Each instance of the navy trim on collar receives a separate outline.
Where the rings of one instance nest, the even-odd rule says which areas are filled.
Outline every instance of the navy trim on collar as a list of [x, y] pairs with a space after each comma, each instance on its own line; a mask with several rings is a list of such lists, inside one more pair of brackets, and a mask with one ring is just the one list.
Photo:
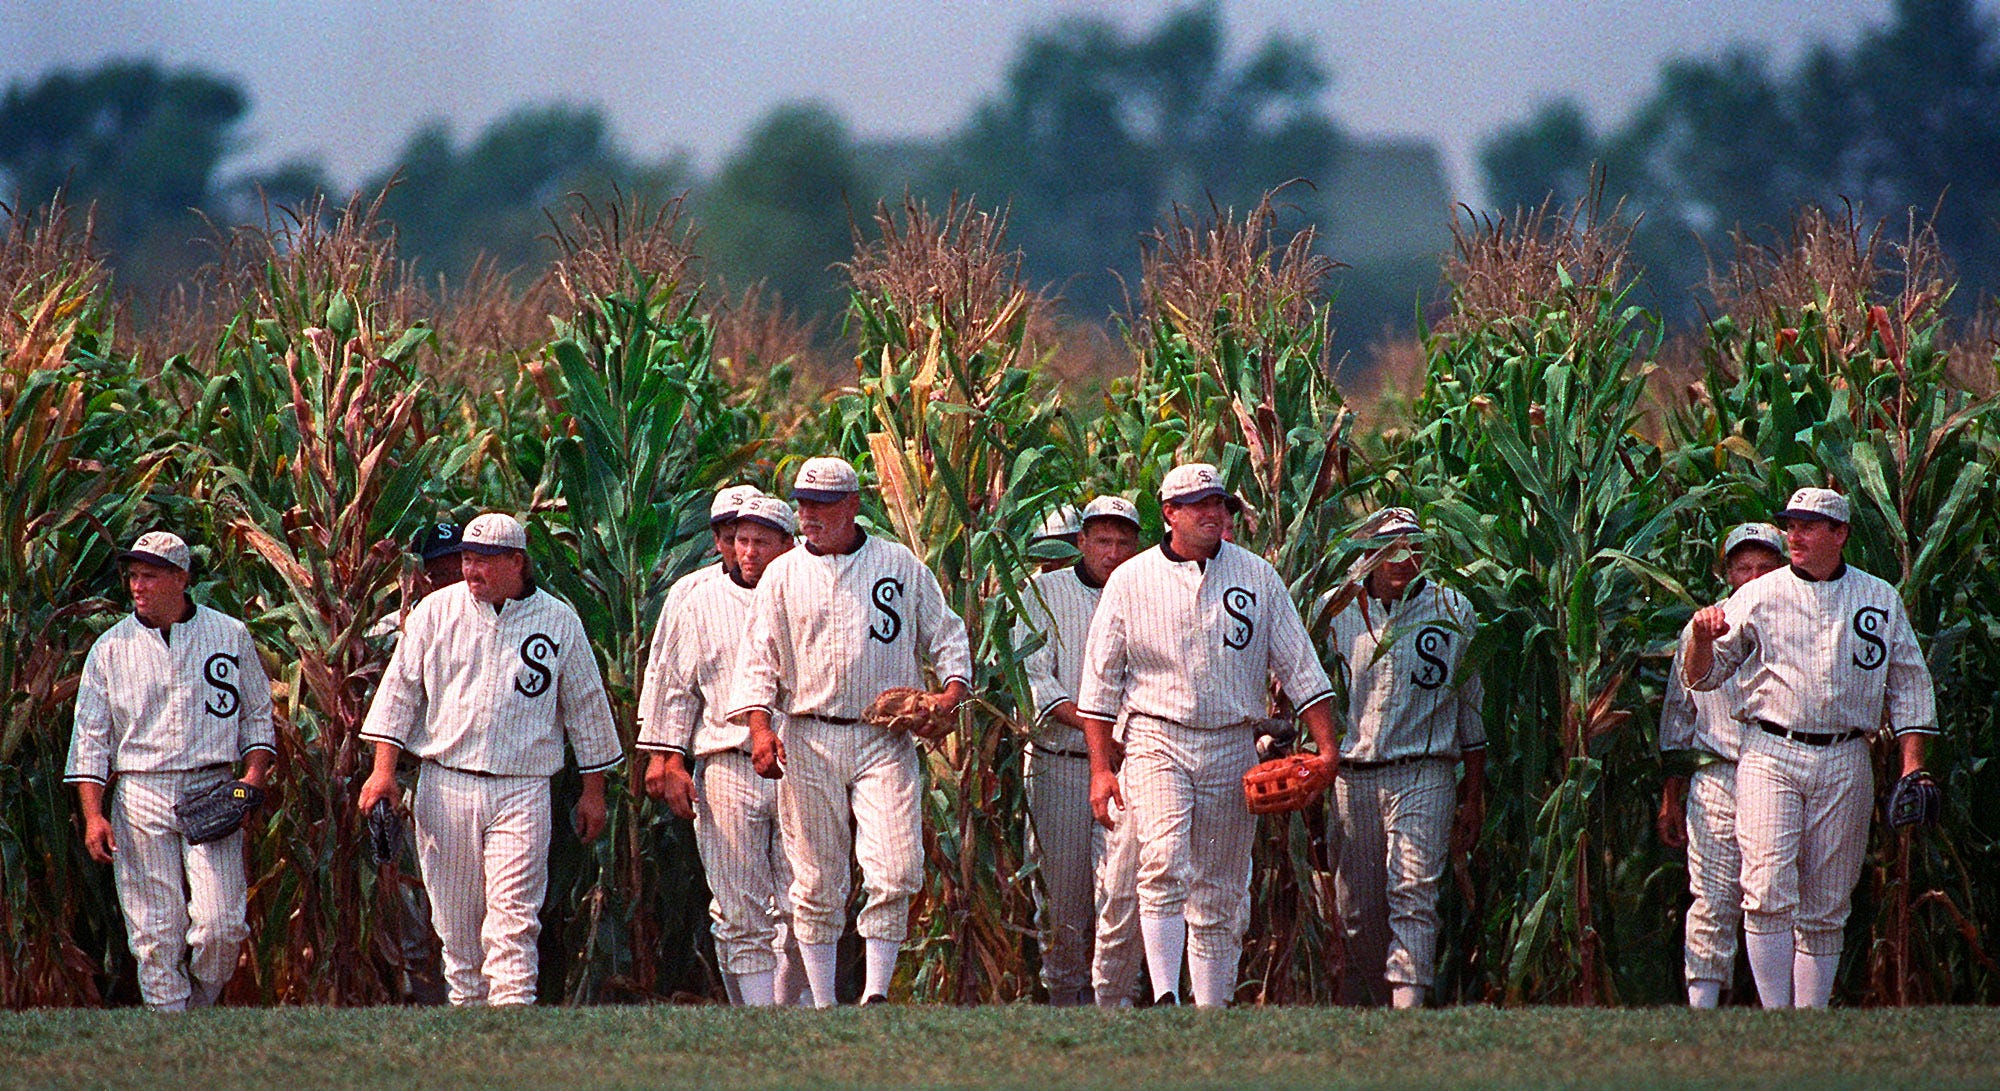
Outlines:
[[1848, 568], [1843, 559], [1831, 574], [1823, 582], [1795, 564], [1788, 565], [1792, 572], [1801, 581], [1810, 583], [1839, 581], [1846, 573]]
[[[857, 534], [855, 544], [851, 547], [832, 555], [851, 555], [859, 552], [871, 537], [867, 532], [857, 527]], [[816, 547], [809, 539], [808, 540], [803, 544], [808, 553], [818, 556], [830, 555]]]

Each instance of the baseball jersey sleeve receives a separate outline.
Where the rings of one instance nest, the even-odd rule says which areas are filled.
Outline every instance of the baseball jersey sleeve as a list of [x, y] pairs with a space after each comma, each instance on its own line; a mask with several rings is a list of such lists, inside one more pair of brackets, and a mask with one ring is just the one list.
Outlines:
[[664, 614], [654, 636], [655, 650], [641, 696], [639, 716], [641, 727], [637, 745], [640, 750], [677, 752], [685, 758], [691, 758], [694, 737], [703, 711], [703, 696], [698, 692], [696, 674], [698, 648], [691, 634], [683, 632], [682, 619], [688, 616], [687, 611], [677, 611], [671, 618]]
[[1273, 627], [1269, 645], [1270, 671], [1297, 713], [1333, 696], [1333, 688], [1298, 611], [1291, 601], [1289, 590], [1274, 569], [1270, 569], [1266, 580], [1268, 600], [1274, 604], [1270, 611]]
[[1896, 620], [1891, 638], [1886, 681], [1889, 725], [1896, 736], [1913, 733], [1935, 735], [1938, 731], [1936, 716], [1934, 684], [1906, 611], [1899, 608], [1892, 613]]
[[1077, 702], [1081, 714], [1099, 720], [1116, 722], [1122, 710], [1129, 677], [1129, 651], [1124, 587], [1129, 585], [1114, 573], [1093, 616], [1085, 646], [1084, 662]]
[[755, 709], [776, 716], [780, 691], [782, 663], [778, 643], [780, 634], [785, 629], [784, 606], [777, 580], [770, 579], [769, 570], [755, 593], [747, 630], [739, 652], [730, 696], [728, 719], [739, 720]]
[[387, 742], [408, 750], [413, 732], [422, 721], [426, 700], [422, 668], [423, 649], [429, 644], [433, 610], [426, 610], [423, 602], [404, 620], [403, 635], [397, 642], [359, 733], [361, 739], [371, 742]]
[[919, 627], [924, 644], [924, 658], [943, 686], [955, 680], [972, 686], [972, 668], [967, 629], [961, 617], [951, 609], [936, 577], [928, 568], [917, 564], [918, 576], [915, 581], [922, 589], [918, 602]]
[[1013, 642], [1016, 649], [1039, 638], [1041, 645], [1026, 656], [1023, 663], [1037, 720], [1044, 717], [1053, 709], [1066, 701], [1074, 701], [1075, 697], [1062, 684], [1057, 671], [1056, 644], [1056, 625], [1042, 597], [1044, 592], [1038, 581], [1031, 580], [1023, 591], [1023, 615], [1013, 628]]
[[564, 732], [575, 755], [580, 774], [600, 773], [619, 764], [624, 757], [598, 665], [580, 622], [573, 622], [567, 637], [576, 653], [563, 657], [558, 680], [558, 713]]
[[1706, 675], [1692, 684], [1692, 689], [1703, 692], [1713, 691], [1733, 676], [1760, 644], [1755, 621], [1753, 585], [1730, 598], [1723, 608], [1730, 630], [1714, 641], [1711, 666]]
[[1665, 686], [1665, 693], [1658, 728], [1659, 749], [1664, 752], [1692, 750], [1696, 745], [1696, 727], [1697, 711], [1692, 691], [1683, 680], [1684, 653], [1688, 634], [1684, 629], [1680, 643], [1676, 648]]
[[72, 739], [64, 779], [66, 783], [87, 782], [103, 785], [109, 782], [112, 746], [110, 709], [107, 688], [107, 674], [99, 648], [95, 644], [86, 658], [78, 688], [73, 717]]
[[244, 665], [240, 672], [239, 684], [242, 689], [242, 709], [239, 719], [239, 753], [246, 756], [253, 751], [262, 750], [276, 756], [276, 739], [273, 727], [273, 707], [271, 683], [255, 644], [246, 627], [237, 622], [235, 626], [240, 658]]

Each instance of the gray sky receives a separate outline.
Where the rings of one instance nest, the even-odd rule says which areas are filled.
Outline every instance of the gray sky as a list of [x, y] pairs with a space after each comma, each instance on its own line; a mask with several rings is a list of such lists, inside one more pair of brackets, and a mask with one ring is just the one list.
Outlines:
[[[711, 167], [762, 112], [783, 101], [814, 97], [834, 105], [861, 136], [935, 135], [953, 128], [1000, 85], [1020, 34], [1066, 14], [1096, 14], [1142, 29], [1176, 4], [1146, 0], [1064, 0], [1042, 4], [951, 0], [855, 0], [839, 4], [789, 4], [742, 0], [405, 0], [0, 0], [0, 85], [116, 56], [152, 56], [172, 65], [197, 65], [237, 78], [253, 97], [246, 165], [299, 156], [318, 158], [345, 184], [383, 167], [418, 123], [446, 117], [461, 140], [518, 104], [559, 99], [602, 104], [627, 147], [648, 158], [683, 149]], [[1474, 196], [1474, 157], [1481, 139], [1554, 96], [1575, 95], [1600, 119], [1619, 117], [1650, 90], [1660, 61], [1675, 54], [1707, 54], [1732, 43], [1761, 43], [1787, 63], [1810, 41], [1850, 39], [1860, 25], [1887, 19], [1891, 0], [1594, 0], [1430, 0], [1231, 0], [1222, 5], [1235, 47], [1246, 50], [1274, 29], [1313, 40], [1336, 75], [1328, 98], [1337, 118], [1357, 134], [1422, 134], [1440, 143], [1462, 197]]]

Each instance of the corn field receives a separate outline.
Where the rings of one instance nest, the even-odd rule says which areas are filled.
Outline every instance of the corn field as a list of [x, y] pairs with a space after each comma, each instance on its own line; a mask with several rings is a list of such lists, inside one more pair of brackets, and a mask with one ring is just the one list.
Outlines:
[[[275, 685], [279, 747], [275, 799], [249, 836], [251, 937], [225, 1003], [354, 1005], [413, 1002], [406, 874], [369, 862], [351, 802], [366, 764], [357, 733], [389, 649], [370, 629], [412, 601], [419, 564], [406, 547], [421, 526], [494, 508], [523, 514], [541, 579], [584, 617], [629, 751], [651, 624], [668, 584], [704, 562], [712, 490], [742, 480], [780, 492], [804, 456], [840, 453], [863, 470], [865, 524], [915, 549], [968, 624], [979, 678], [956, 735], [927, 756], [925, 877], [897, 988], [916, 1000], [972, 1005], [1036, 998], [1035, 872], [1023, 849], [1026, 684], [1013, 636], [1031, 531], [1049, 507], [1115, 491], [1134, 499], [1157, 540], [1160, 478], [1176, 461], [1212, 461], [1246, 503], [1238, 541], [1277, 564], [1315, 636], [1323, 638], [1358, 548], [1348, 533], [1379, 505], [1415, 506], [1431, 528], [1430, 574], [1466, 593], [1482, 618], [1469, 661], [1485, 670], [1491, 802], [1479, 844], [1446, 881], [1439, 992], [1446, 1001], [1623, 1005], [1678, 1002], [1685, 863], [1652, 835], [1663, 774], [1653, 731], [1673, 640], [1695, 608], [1722, 595], [1712, 545], [1730, 524], [1769, 517], [1796, 486], [1831, 484], [1854, 500], [1852, 560], [1899, 587], [1938, 681], [1942, 734], [1931, 755], [1948, 803], [1940, 828], [1875, 836], [1850, 928], [1839, 996], [1863, 1005], [2000, 1002], [2000, 767], [2000, 358], [1992, 318], [1953, 323], [1949, 270], [1921, 221], [1895, 232], [1848, 213], [1803, 210], [1786, 241], [1742, 247], [1716, 276], [1711, 322], [1674, 336], [1645, 305], [1618, 212], [1584, 205], [1461, 221], [1411, 381], [1369, 406], [1350, 406], [1333, 379], [1331, 261], [1267, 199], [1248, 212], [1180, 210], [1144, 243], [1143, 274], [1119, 330], [1128, 371], [1089, 389], [1064, 380], [1061, 301], [1023, 280], [1000, 213], [971, 204], [883, 206], [857, 230], [841, 349], [853, 366], [825, 389], [807, 379], [811, 334], [753, 291], [726, 298], [703, 284], [697, 234], [675, 205], [573, 202], [552, 212], [554, 257], [530, 284], [481, 269], [459, 286], [421, 283], [368, 203], [306, 206], [232, 237], [213, 268], [136, 326], [75, 213], [56, 207], [8, 215], [0, 260], [0, 1001], [11, 1007], [132, 1003], [137, 989], [108, 868], [90, 864], [63, 771], [78, 675], [88, 644], [127, 608], [113, 555], [138, 532], [170, 528], [197, 547], [195, 597], [248, 622]], [[610, 836], [582, 846], [558, 823], [541, 952], [544, 997], [578, 1004], [719, 998], [692, 829], [645, 796], [631, 764], [612, 783]], [[1342, 965], [1322, 811], [1261, 827], [1241, 1002], [1331, 1003]]]

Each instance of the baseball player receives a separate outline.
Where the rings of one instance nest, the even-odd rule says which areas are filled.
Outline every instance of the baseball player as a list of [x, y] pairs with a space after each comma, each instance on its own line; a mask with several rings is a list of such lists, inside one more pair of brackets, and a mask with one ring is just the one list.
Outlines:
[[[411, 547], [411, 552], [417, 555], [422, 563], [421, 573], [417, 578], [406, 601], [418, 600], [434, 591], [457, 582], [461, 579], [462, 528], [454, 522], [442, 521], [423, 527]], [[365, 634], [369, 640], [384, 640], [391, 650], [398, 637], [401, 624], [408, 610], [400, 608], [379, 619]]]
[[802, 465], [793, 493], [807, 545], [771, 560], [759, 581], [733, 685], [730, 718], [748, 724], [756, 772], [780, 780], [778, 802], [782, 837], [792, 872], [792, 919], [816, 1004], [833, 1006], [837, 946], [845, 921], [853, 859], [862, 871], [865, 899], [856, 927], [865, 947], [864, 1003], [886, 1002], [900, 945], [906, 936], [911, 900], [921, 886], [923, 859], [918, 751], [909, 735], [864, 724], [859, 718], [876, 696], [895, 686], [921, 687], [926, 664], [944, 687], [929, 698], [934, 714], [950, 714], [969, 694], [971, 664], [965, 624], [949, 607], [934, 575], [905, 546], [866, 534], [856, 523], [860, 490], [855, 470], [843, 459], [818, 457]]
[[1081, 515], [1075, 507], [1065, 504], [1049, 512], [1031, 538], [1027, 554], [1038, 562], [1038, 572], [1052, 572], [1062, 569], [1078, 558], [1078, 541], [1082, 528]]
[[[1663, 844], [1686, 851], [1692, 900], [1685, 919], [1684, 963], [1689, 1006], [1702, 1009], [1717, 1008], [1723, 988], [1733, 979], [1738, 930], [1741, 920], [1740, 854], [1737, 846], [1736, 769], [1742, 746], [1742, 729], [1735, 717], [1739, 675], [1715, 691], [1695, 692], [1681, 682], [1681, 649], [1677, 648], [1659, 724], [1659, 743], [1669, 767], [1656, 827]], [[1722, 573], [1732, 592], [1786, 564], [1783, 534], [1768, 523], [1748, 523], [1729, 530], [1720, 550]], [[1681, 633], [1682, 649], [1690, 640], [1691, 625]]]
[[687, 591], [653, 635], [656, 668], [645, 677], [640, 696], [638, 749], [651, 755], [645, 778], [646, 791], [682, 817], [695, 819], [697, 844], [711, 889], [711, 917], [726, 988], [733, 1003], [756, 1006], [795, 1002], [806, 981], [795, 943], [790, 942], [789, 871], [778, 829], [776, 782], [757, 775], [752, 766], [747, 726], [723, 719], [746, 619], [751, 611], [755, 589], [770, 561], [792, 548], [797, 519], [789, 505], [774, 497], [756, 496], [736, 507], [732, 535], [732, 570]]
[[1868, 738], [1886, 723], [1897, 741], [1904, 775], [1923, 771], [1925, 737], [1936, 732], [1933, 683], [1904, 608], [1892, 584], [1846, 565], [1842, 556], [1849, 534], [1849, 501], [1831, 489], [1807, 488], [1795, 492], [1777, 521], [1785, 528], [1790, 565], [1742, 586], [1723, 604], [1696, 613], [1683, 652], [1683, 679], [1696, 691], [1714, 691], [1742, 669], [1736, 717], [1743, 725], [1736, 798], [1746, 950], [1764, 1007], [1825, 1007], [1830, 1000], [1853, 890], [1860, 876], [1874, 793]]
[[1422, 576], [1421, 527], [1410, 508], [1386, 508], [1365, 521], [1357, 536], [1389, 541], [1362, 560], [1362, 592], [1331, 621], [1331, 641], [1347, 678], [1346, 722], [1329, 824], [1329, 842], [1337, 847], [1336, 901], [1347, 946], [1343, 997], [1348, 1003], [1374, 1005], [1386, 998], [1398, 1010], [1421, 1007], [1434, 980], [1439, 886], [1451, 848], [1469, 853], [1483, 819], [1485, 779], [1483, 688], [1478, 674], [1460, 669], [1477, 624], [1465, 597]]
[[[145, 1006], [160, 1012], [212, 1005], [232, 975], [249, 928], [242, 832], [201, 844], [189, 844], [174, 814], [179, 801], [233, 777], [232, 767], [241, 762], [243, 781], [263, 788], [276, 754], [269, 681], [245, 625], [189, 598], [190, 558], [186, 542], [169, 532], [143, 534], [118, 560], [135, 609], [92, 643], [79, 682], [65, 781], [77, 786], [87, 851], [98, 863], [111, 863]], [[113, 796], [108, 818], [103, 804], [107, 793]]]
[[1042, 880], [1042, 977], [1052, 1005], [1069, 1006], [1091, 1002], [1095, 861], [1104, 853], [1104, 830], [1094, 822], [1089, 801], [1089, 755], [1075, 701], [1091, 619], [1108, 575], [1137, 552], [1140, 527], [1138, 508], [1120, 496], [1104, 496], [1091, 501], [1081, 514], [1077, 564], [1034, 576], [1022, 596], [1025, 613], [1013, 632], [1017, 648], [1039, 637], [1041, 644], [1023, 661], [1037, 715], [1036, 729], [1028, 747], [1025, 779], [1029, 799], [1028, 856], [1035, 861]]
[[[1267, 717], [1272, 676], [1309, 729], [1326, 764], [1337, 762], [1327, 679], [1283, 580], [1267, 561], [1223, 539], [1231, 517], [1226, 492], [1213, 466], [1189, 463], [1169, 471], [1160, 491], [1169, 531], [1167, 540], [1133, 558], [1110, 576], [1091, 624], [1078, 700], [1091, 758], [1091, 801], [1098, 822], [1115, 827], [1113, 808], [1129, 805], [1139, 844], [1138, 890], [1142, 941], [1157, 1003], [1177, 1003], [1183, 950], [1188, 954], [1196, 1006], [1225, 1006], [1233, 997], [1247, 917], [1255, 821], [1245, 802], [1241, 776], [1257, 762], [1253, 726]], [[1122, 713], [1129, 719], [1122, 754], [1112, 732]]]
[[592, 841], [605, 826], [604, 776], [623, 756], [595, 658], [576, 610], [535, 586], [522, 525], [506, 514], [488, 513], [471, 520], [463, 532], [463, 582], [430, 594], [411, 611], [359, 736], [375, 746], [372, 771], [357, 801], [363, 816], [380, 800], [394, 798], [396, 757], [406, 749], [422, 761], [413, 805], [422, 878], [431, 896], [452, 1005], [527, 1005], [536, 1000], [538, 916], [547, 888], [547, 858], [552, 829], [550, 777], [563, 767], [565, 740], [575, 753], [584, 788], [573, 818], [579, 839]]

